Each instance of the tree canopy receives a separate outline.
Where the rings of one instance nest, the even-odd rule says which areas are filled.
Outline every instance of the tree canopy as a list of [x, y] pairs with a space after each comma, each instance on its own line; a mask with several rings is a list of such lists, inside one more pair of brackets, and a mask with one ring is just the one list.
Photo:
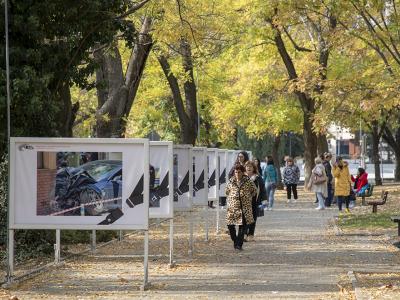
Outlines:
[[[398, 94], [400, 63], [399, 0], [286, 0], [214, 0], [110, 1], [86, 0], [79, 1], [10, 1], [10, 28], [13, 128], [13, 135], [56, 136], [114, 136], [143, 137], [155, 132], [163, 139], [208, 146], [239, 147], [239, 136], [262, 141], [290, 134], [303, 135], [307, 173], [313, 165], [313, 157], [327, 150], [327, 128], [334, 124], [356, 129], [361, 119], [363, 128], [374, 135], [376, 139], [385, 138], [400, 162], [400, 106]], [[0, 92], [1, 123], [5, 122], [5, 89]], [[0, 79], [4, 86], [4, 59]], [[400, 180], [400, 167], [397, 163], [396, 177]], [[0, 53], [4, 57], [4, 44]]]

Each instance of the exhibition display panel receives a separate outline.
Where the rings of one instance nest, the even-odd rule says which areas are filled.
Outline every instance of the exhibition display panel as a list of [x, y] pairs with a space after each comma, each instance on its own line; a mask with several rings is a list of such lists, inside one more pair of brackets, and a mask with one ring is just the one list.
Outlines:
[[207, 157], [208, 179], [208, 200], [214, 201], [218, 200], [219, 196], [219, 186], [218, 165], [218, 149], [213, 149], [211, 148], [207, 149]]
[[226, 165], [227, 169], [227, 175], [229, 181], [229, 174], [233, 167], [236, 161], [237, 155], [235, 150], [228, 150], [227, 157]]
[[189, 211], [192, 209], [193, 199], [193, 162], [192, 145], [174, 145], [173, 150], [173, 169], [174, 197], [174, 211]]
[[219, 160], [218, 164], [219, 168], [218, 167], [219, 187], [219, 196], [222, 197], [226, 197], [225, 193], [226, 185], [228, 178], [228, 172], [230, 171], [229, 167], [227, 163], [228, 154], [228, 150], [218, 150], [218, 160]]
[[198, 205], [200, 206], [207, 205], [208, 201], [208, 191], [207, 176], [208, 172], [207, 167], [207, 148], [203, 147], [193, 147], [193, 160], [192, 164], [193, 168], [193, 205]]
[[89, 139], [67, 138], [24, 138], [11, 138], [10, 151], [10, 216], [9, 229], [148, 229], [149, 183], [149, 144], [147, 139]]
[[173, 218], [173, 201], [175, 178], [173, 173], [174, 166], [173, 147], [173, 143], [168, 141], [158, 142], [151, 141], [150, 144], [150, 154], [149, 177], [149, 186], [150, 190], [149, 203], [149, 212], [150, 218]]

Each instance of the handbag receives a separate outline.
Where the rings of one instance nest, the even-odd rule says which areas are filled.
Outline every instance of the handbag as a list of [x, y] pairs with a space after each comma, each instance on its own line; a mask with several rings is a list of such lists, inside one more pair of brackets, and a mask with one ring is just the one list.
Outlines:
[[325, 183], [327, 180], [326, 176], [323, 175], [323, 174], [320, 176], [316, 174], [312, 174], [314, 175], [313, 180], [313, 184], [318, 185]]
[[263, 205], [259, 205], [257, 208], [257, 216], [260, 217], [264, 216], [264, 210], [265, 206]]

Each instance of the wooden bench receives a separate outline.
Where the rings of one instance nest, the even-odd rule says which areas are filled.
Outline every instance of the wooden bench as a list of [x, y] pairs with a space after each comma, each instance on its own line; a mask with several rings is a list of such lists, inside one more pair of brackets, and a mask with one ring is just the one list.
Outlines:
[[361, 197], [362, 201], [362, 206], [365, 206], [366, 205], [365, 200], [365, 198], [371, 197], [373, 193], [374, 185], [370, 184], [370, 187], [361, 195], [356, 197]]
[[400, 236], [400, 216], [392, 216], [391, 219], [392, 221], [398, 224], [398, 236]]
[[388, 195], [388, 191], [382, 191], [381, 199], [380, 200], [376, 200], [368, 201], [367, 203], [368, 205], [372, 205], [372, 213], [377, 213], [377, 206], [380, 205], [384, 205], [386, 203]]

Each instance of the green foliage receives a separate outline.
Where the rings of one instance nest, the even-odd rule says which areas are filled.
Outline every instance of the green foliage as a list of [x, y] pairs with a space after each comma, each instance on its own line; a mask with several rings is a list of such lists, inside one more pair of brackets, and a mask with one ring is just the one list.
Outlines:
[[[90, 240], [91, 231], [83, 230], [65, 230], [61, 231], [61, 244], [65, 244], [69, 245], [71, 244], [86, 243], [90, 243], [91, 239]], [[109, 241], [117, 237], [119, 232], [115, 231], [105, 230], [97, 230], [96, 233], [96, 241], [100, 243]]]
[[353, 214], [347, 215], [343, 215], [339, 216], [339, 226], [343, 228], [358, 229], [366, 229], [391, 228], [396, 228], [397, 224], [391, 221], [390, 217], [400, 213], [400, 211], [396, 212], [397, 211], [385, 212], [379, 212], [375, 214], [371, 213], [359, 215]]
[[[81, 87], [89, 87], [88, 75], [93, 73], [96, 64], [89, 50], [96, 46], [110, 43], [114, 38], [115, 33], [119, 30], [124, 31], [124, 36], [129, 37], [132, 30], [124, 19], [117, 18], [117, 16], [127, 11], [133, 3], [127, 0], [106, 1], [94, 0], [77, 1], [73, 0], [35, 1], [31, 0], [23, 1], [17, 1], [11, 0], [9, 4], [10, 42], [10, 74], [12, 98], [11, 108], [12, 136], [58, 136], [66, 134], [64, 128], [72, 117], [70, 108], [71, 104], [68, 88], [74, 82]], [[5, 87], [5, 44], [1, 42], [0, 51], [0, 86]], [[0, 124], [5, 125], [6, 120], [5, 89], [1, 88], [0, 93]], [[6, 140], [6, 126], [1, 126], [0, 139], [0, 153], [5, 152]], [[0, 17], [4, 21], [4, 6], [1, 7]], [[0, 32], [4, 37], [4, 23], [1, 22]]]

